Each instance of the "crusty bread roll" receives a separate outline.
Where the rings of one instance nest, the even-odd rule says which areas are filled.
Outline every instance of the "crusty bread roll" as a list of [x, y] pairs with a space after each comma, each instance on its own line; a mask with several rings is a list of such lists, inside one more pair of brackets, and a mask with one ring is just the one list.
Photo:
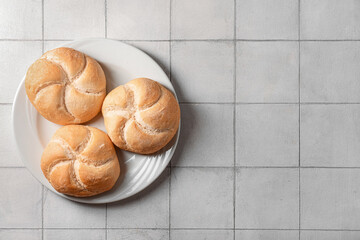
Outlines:
[[58, 192], [69, 195], [79, 197], [83, 197], [92, 196], [110, 190], [116, 182], [120, 173], [120, 168], [115, 149], [112, 143], [106, 134], [102, 131], [96, 128], [79, 125], [68, 125], [57, 130], [44, 150], [41, 160], [41, 168], [45, 176], [51, 184]]
[[97, 115], [101, 109], [102, 102], [106, 94], [106, 80], [105, 75], [100, 65], [92, 58], [74, 49], [62, 47], [47, 52], [39, 59], [34, 62], [27, 71], [25, 82], [25, 86], [27, 95], [33, 105], [41, 115], [50, 121], [59, 124], [64, 125], [76, 123], [82, 123], [88, 121]]
[[138, 78], [118, 87], [110, 92], [105, 99], [102, 108], [105, 124], [108, 134], [115, 145], [122, 149], [142, 154], [151, 154], [163, 148], [174, 136], [179, 126], [180, 116], [180, 110], [178, 102], [172, 93], [163, 86], [155, 81], [145, 78]]

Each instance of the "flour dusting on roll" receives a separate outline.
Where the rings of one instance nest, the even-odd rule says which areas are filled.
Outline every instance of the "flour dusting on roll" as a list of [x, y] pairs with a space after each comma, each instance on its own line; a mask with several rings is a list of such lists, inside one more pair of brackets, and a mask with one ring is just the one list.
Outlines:
[[115, 185], [120, 173], [120, 167], [116, 153], [113, 145], [107, 134], [97, 128], [79, 125], [67, 125], [57, 130], [44, 150], [41, 160], [41, 168], [45, 176], [54, 188], [58, 192], [72, 196], [81, 197], [93, 196], [109, 190]]
[[106, 80], [105, 75], [100, 65], [92, 58], [80, 52], [70, 48], [61, 47], [47, 52], [30, 66], [26, 74], [25, 85], [27, 95], [30, 101], [40, 114], [47, 119], [52, 122], [63, 125], [86, 122], [92, 119], [100, 112], [102, 104], [106, 94]]
[[106, 97], [103, 104], [102, 109], [106, 128], [109, 136], [115, 145], [124, 150], [144, 154], [151, 154], [163, 148], [174, 136], [178, 130], [180, 118], [180, 108], [176, 99], [172, 93], [158, 82], [145, 78], [137, 78], [112, 90]]

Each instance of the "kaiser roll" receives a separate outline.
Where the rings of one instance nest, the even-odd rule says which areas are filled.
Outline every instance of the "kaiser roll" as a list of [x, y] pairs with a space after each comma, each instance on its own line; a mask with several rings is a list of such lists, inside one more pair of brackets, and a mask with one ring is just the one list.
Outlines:
[[171, 92], [163, 86], [157, 82], [146, 78], [137, 78], [112, 90], [106, 97], [103, 104], [102, 109], [106, 128], [109, 136], [115, 145], [122, 149], [142, 154], [151, 154], [163, 148], [174, 136], [179, 126], [180, 116], [180, 109], [177, 100]]
[[68, 125], [57, 130], [44, 150], [41, 160], [41, 168], [45, 176], [51, 184], [58, 192], [72, 196], [81, 197], [92, 196], [110, 190], [114, 185], [119, 177], [120, 171], [119, 163], [117, 157], [116, 152], [112, 143], [106, 134], [102, 131], [96, 128], [79, 125]]
[[34, 62], [27, 71], [25, 82], [25, 86], [27, 95], [33, 105], [41, 115], [50, 121], [55, 123], [64, 125], [76, 123], [82, 123], [88, 121], [97, 115], [101, 108], [102, 103], [106, 93], [106, 79], [103, 71], [100, 65], [92, 58], [74, 49], [62, 47], [47, 52], [39, 59]]

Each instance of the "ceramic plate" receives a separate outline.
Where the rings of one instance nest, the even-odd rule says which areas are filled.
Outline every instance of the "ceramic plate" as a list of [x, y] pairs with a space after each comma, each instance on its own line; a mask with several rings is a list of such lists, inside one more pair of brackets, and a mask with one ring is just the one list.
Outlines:
[[[168, 164], [175, 150], [178, 141], [179, 131], [170, 143], [166, 147], [155, 154], [151, 155], [142, 155], [116, 149], [121, 167], [121, 174], [118, 181], [112, 190], [94, 197], [82, 198], [71, 197], [56, 192], [43, 175], [40, 166], [40, 161], [43, 150], [54, 133], [61, 126], [48, 121], [39, 114], [29, 101], [26, 94], [23, 79], [17, 90], [13, 105], [12, 114], [13, 129], [18, 151], [22, 160], [31, 173], [45, 186], [52, 191], [64, 197], [75, 201], [87, 203], [107, 203], [117, 201], [132, 196], [148, 186], [161, 174]], [[146, 77], [157, 81], [169, 89], [176, 95], [173, 87], [167, 76], [155, 61], [143, 52], [136, 48], [118, 41], [103, 39], [87, 39], [67, 43], [62, 46], [73, 48], [82, 52], [97, 60], [101, 65], [106, 75], [107, 81], [107, 92], [137, 77]], [[106, 132], [101, 113], [96, 118], [85, 124], [96, 127]]]

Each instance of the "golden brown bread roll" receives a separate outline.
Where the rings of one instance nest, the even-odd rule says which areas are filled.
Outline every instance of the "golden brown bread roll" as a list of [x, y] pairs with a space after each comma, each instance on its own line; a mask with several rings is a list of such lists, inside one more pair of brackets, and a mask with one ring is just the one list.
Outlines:
[[163, 86], [155, 81], [145, 78], [138, 78], [118, 87], [110, 92], [106, 97], [103, 104], [102, 109], [106, 128], [109, 136], [115, 145], [122, 149], [142, 154], [151, 154], [163, 148], [174, 136], [179, 126], [180, 116], [180, 109], [177, 100], [171, 92]]
[[116, 182], [120, 173], [120, 167], [114, 147], [108, 136], [102, 131], [96, 128], [79, 125], [68, 125], [57, 130], [44, 150], [41, 161], [41, 168], [45, 176], [51, 184], [58, 192], [69, 195], [79, 197], [83, 197], [92, 196], [110, 190]]
[[97, 115], [101, 109], [102, 102], [106, 94], [106, 80], [105, 75], [100, 65], [92, 58], [74, 49], [62, 47], [47, 52], [39, 59], [34, 62], [27, 71], [25, 82], [25, 86], [27, 95], [33, 105], [42, 116], [52, 122], [63, 125], [77, 123], [82, 123], [88, 121]]

